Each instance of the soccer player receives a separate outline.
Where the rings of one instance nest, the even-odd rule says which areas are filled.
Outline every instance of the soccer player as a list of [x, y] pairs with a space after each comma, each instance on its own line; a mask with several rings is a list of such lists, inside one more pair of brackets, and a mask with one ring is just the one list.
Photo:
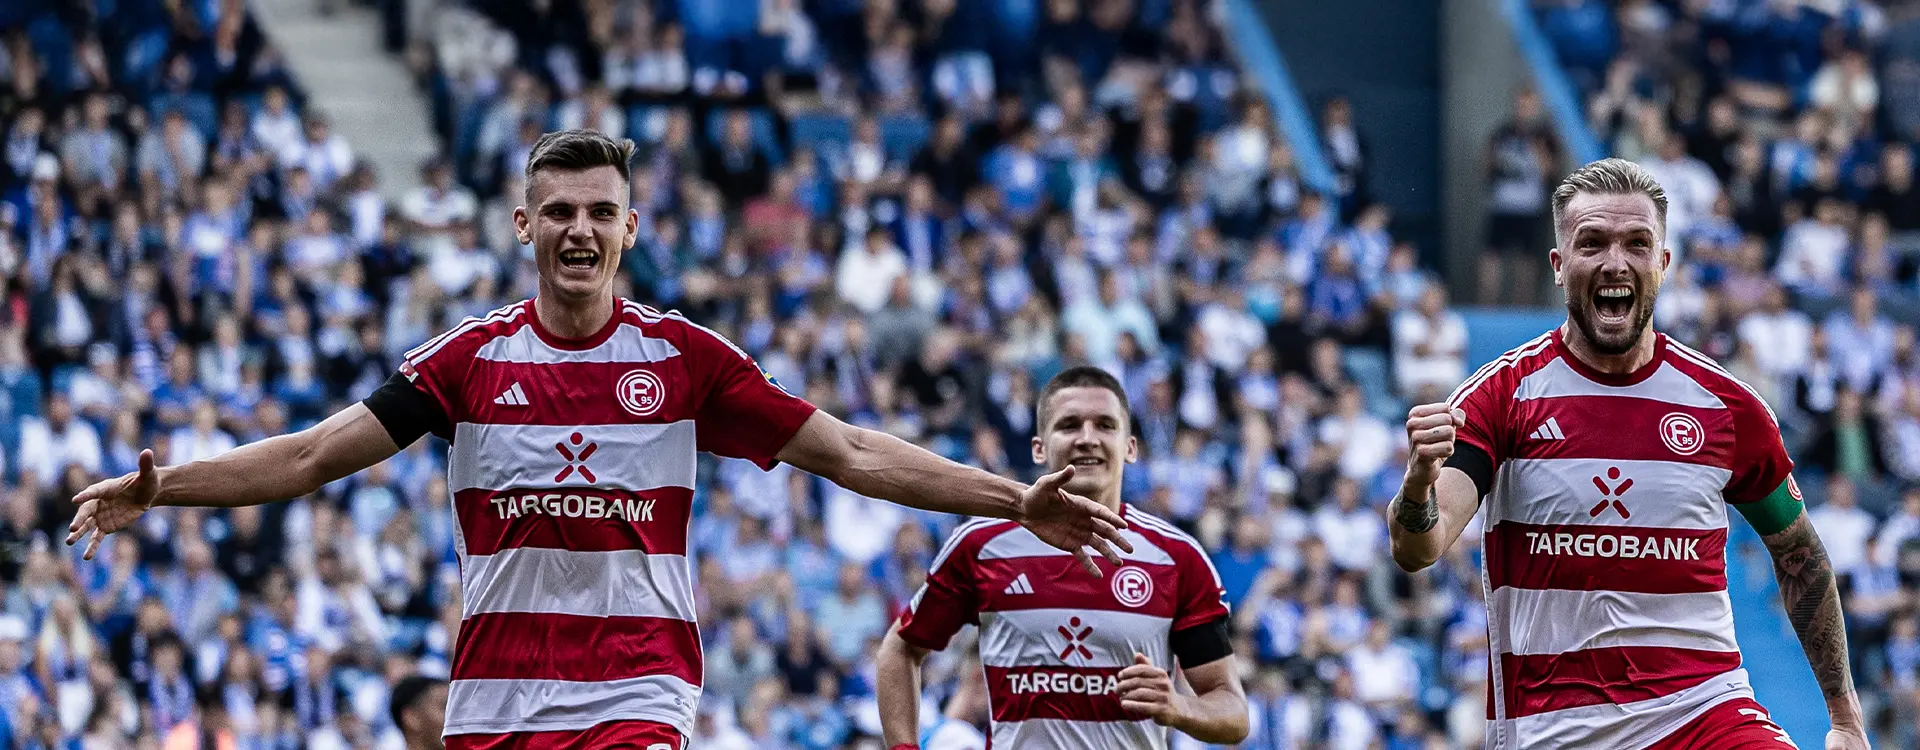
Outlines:
[[784, 391], [728, 340], [678, 315], [617, 298], [611, 289], [624, 252], [635, 244], [639, 216], [628, 205], [632, 145], [582, 130], [541, 137], [526, 162], [526, 204], [513, 212], [518, 239], [535, 247], [538, 295], [462, 324], [410, 352], [394, 376], [367, 398], [304, 431], [251, 444], [206, 460], [155, 470], [151, 451], [141, 453], [138, 470], [82, 490], [67, 543], [91, 535], [85, 556], [152, 506], [234, 507], [298, 497], [387, 458], [430, 432], [451, 442], [449, 479], [463, 587], [463, 618], [452, 662], [444, 732], [452, 748], [603, 747], [680, 750], [694, 723], [704, 673], [687, 548], [697, 451], [750, 460], [765, 468], [783, 461], [863, 494], [933, 511], [1006, 518], [1098, 571], [1087, 546], [1116, 561], [1125, 523], [1112, 509], [1061, 490], [1074, 470], [1056, 472], [1030, 487], [938, 457], [885, 434], [851, 427]]
[[[1208, 743], [1236, 744], [1248, 733], [1247, 703], [1233, 662], [1222, 583], [1197, 541], [1169, 523], [1121, 503], [1122, 471], [1137, 455], [1123, 388], [1110, 373], [1083, 365], [1063, 371], [1049, 382], [1038, 399], [1033, 459], [1053, 471], [1075, 470], [1067, 490], [1101, 501], [1127, 520], [1132, 549], [1123, 563], [1108, 562], [1104, 579], [1078, 574], [1069, 558], [1016, 524], [994, 519], [977, 520], [957, 528], [935, 559], [925, 584], [883, 641], [877, 659], [878, 695], [885, 743], [894, 750], [917, 749], [920, 666], [928, 652], [943, 649], [962, 625], [977, 624], [991, 717], [991, 746], [1027, 750], [1078, 750], [1090, 748], [1168, 748], [1168, 727]], [[1191, 696], [1177, 691], [1172, 675], [1176, 662], [1192, 689]]]
[[1730, 748], [1792, 745], [1754, 698], [1735, 638], [1725, 568], [1729, 507], [1743, 515], [1768, 547], [1789, 617], [1823, 691], [1831, 721], [1826, 748], [1867, 748], [1862, 712], [1850, 677], [1840, 601], [1826, 553], [1807, 517], [1774, 416], [1757, 394], [1705, 356], [1651, 329], [1651, 317], [1671, 255], [1664, 245], [1667, 198], [1648, 172], [1622, 159], [1591, 162], [1570, 175], [1551, 196], [1557, 243], [1548, 258], [1569, 310], [1566, 323], [1481, 368], [1445, 401], [1412, 408], [1406, 427], [1412, 449], [1402, 487], [1389, 510], [1393, 558], [1410, 572], [1440, 559], [1486, 500], [1485, 571], [1492, 652], [1487, 741], [1488, 748]]

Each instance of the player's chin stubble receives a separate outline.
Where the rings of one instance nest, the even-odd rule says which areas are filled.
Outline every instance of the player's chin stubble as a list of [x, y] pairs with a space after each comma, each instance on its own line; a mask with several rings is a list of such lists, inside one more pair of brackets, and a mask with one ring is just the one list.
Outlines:
[[1608, 356], [1621, 355], [1633, 349], [1647, 331], [1657, 297], [1657, 291], [1646, 291], [1644, 285], [1635, 293], [1635, 306], [1631, 325], [1619, 335], [1605, 335], [1596, 330], [1594, 321], [1597, 316], [1589, 297], [1581, 297], [1569, 293], [1566, 298], [1569, 316], [1588, 344], [1596, 353]]

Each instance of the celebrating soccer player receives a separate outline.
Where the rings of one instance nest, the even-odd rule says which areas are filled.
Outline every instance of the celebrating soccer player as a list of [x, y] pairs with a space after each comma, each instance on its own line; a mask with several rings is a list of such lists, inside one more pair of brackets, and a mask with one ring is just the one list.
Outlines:
[[1487, 748], [1731, 748], [1793, 745], [1754, 698], [1735, 639], [1724, 566], [1730, 505], [1754, 527], [1771, 553], [1786, 609], [1824, 694], [1831, 720], [1827, 749], [1867, 748], [1861, 708], [1851, 680], [1840, 604], [1832, 567], [1805, 513], [1775, 417], [1755, 392], [1703, 355], [1651, 329], [1651, 317], [1671, 255], [1664, 245], [1667, 202], [1662, 188], [1640, 166], [1609, 158], [1572, 173], [1551, 196], [1556, 243], [1548, 258], [1569, 310], [1567, 323], [1482, 367], [1445, 402], [1414, 407], [1406, 423], [1411, 449], [1405, 480], [1390, 509], [1393, 557], [1409, 572], [1431, 565], [1454, 542], [1486, 499], [1485, 565], [1492, 653]]
[[[1053, 471], [1075, 471], [1066, 489], [1100, 501], [1127, 519], [1132, 549], [1123, 562], [1106, 565], [1104, 579], [1080, 575], [1066, 555], [1015, 524], [989, 518], [958, 527], [934, 561], [925, 584], [883, 642], [878, 658], [878, 693], [885, 743], [895, 750], [913, 749], [919, 733], [920, 664], [929, 651], [942, 649], [964, 624], [977, 624], [991, 714], [991, 746], [1032, 750], [1079, 750], [1087, 748], [1168, 748], [1168, 727], [1215, 745], [1237, 743], [1247, 735], [1247, 705], [1233, 662], [1221, 582], [1197, 541], [1167, 522], [1120, 503], [1124, 465], [1138, 457], [1123, 389], [1114, 377], [1097, 367], [1070, 367], [1050, 381], [1038, 399], [1033, 458]], [[1172, 677], [1177, 665], [1193, 694], [1179, 692]]]
[[[538, 295], [462, 324], [410, 352], [396, 374], [371, 396], [306, 430], [244, 446], [207, 460], [156, 470], [150, 450], [140, 455], [139, 470], [81, 491], [68, 543], [87, 537], [89, 559], [105, 535], [126, 527], [152, 506], [236, 507], [298, 497], [383, 460], [430, 432], [452, 442], [449, 477], [463, 582], [463, 618], [452, 663], [444, 730], [450, 747], [616, 747], [681, 750], [693, 728], [704, 673], [686, 545], [698, 450], [750, 460], [766, 468], [783, 461], [860, 493], [923, 509], [1000, 518], [1097, 573], [1090, 546], [1116, 565], [1132, 538], [1116, 510], [1063, 490], [1076, 471], [1065, 467], [1030, 487], [948, 461], [888, 435], [849, 426], [782, 390], [731, 342], [685, 318], [615, 297], [612, 284], [638, 232], [638, 215], [628, 204], [632, 145], [588, 131], [565, 131], [540, 138], [526, 162], [526, 204], [513, 212], [518, 239], [535, 247]], [[1082, 587], [1105, 583], [1083, 573]]]

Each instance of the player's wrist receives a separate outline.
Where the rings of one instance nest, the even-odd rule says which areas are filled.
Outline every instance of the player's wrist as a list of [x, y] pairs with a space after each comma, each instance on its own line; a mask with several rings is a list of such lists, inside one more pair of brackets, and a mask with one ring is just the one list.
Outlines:
[[1855, 694], [1849, 691], [1844, 697], [1828, 700], [1828, 710], [1831, 726], [1836, 729], [1852, 730], [1863, 730], [1865, 723], [1862, 709]]
[[153, 489], [152, 495], [148, 499], [148, 509], [164, 507], [171, 505], [170, 490], [170, 484], [169, 479], [178, 467], [156, 467], [152, 473]]
[[1408, 473], [1404, 476], [1398, 499], [1402, 502], [1420, 505], [1429, 502], [1430, 491], [1434, 484], [1434, 479], [1418, 475], [1414, 467], [1409, 467]]

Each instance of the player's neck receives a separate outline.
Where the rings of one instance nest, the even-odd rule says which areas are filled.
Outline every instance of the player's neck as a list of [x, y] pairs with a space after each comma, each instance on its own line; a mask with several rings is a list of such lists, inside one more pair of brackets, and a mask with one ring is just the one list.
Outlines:
[[540, 324], [549, 333], [562, 338], [581, 339], [590, 337], [604, 328], [614, 312], [614, 300], [610, 289], [593, 297], [579, 300], [563, 300], [556, 295], [543, 292], [537, 295], [534, 301], [534, 311]]
[[1562, 340], [1567, 348], [1580, 362], [1593, 370], [1610, 375], [1628, 375], [1638, 371], [1653, 360], [1657, 335], [1650, 326], [1644, 330], [1635, 345], [1628, 350], [1618, 354], [1606, 354], [1598, 352], [1575, 325], [1562, 324]]

